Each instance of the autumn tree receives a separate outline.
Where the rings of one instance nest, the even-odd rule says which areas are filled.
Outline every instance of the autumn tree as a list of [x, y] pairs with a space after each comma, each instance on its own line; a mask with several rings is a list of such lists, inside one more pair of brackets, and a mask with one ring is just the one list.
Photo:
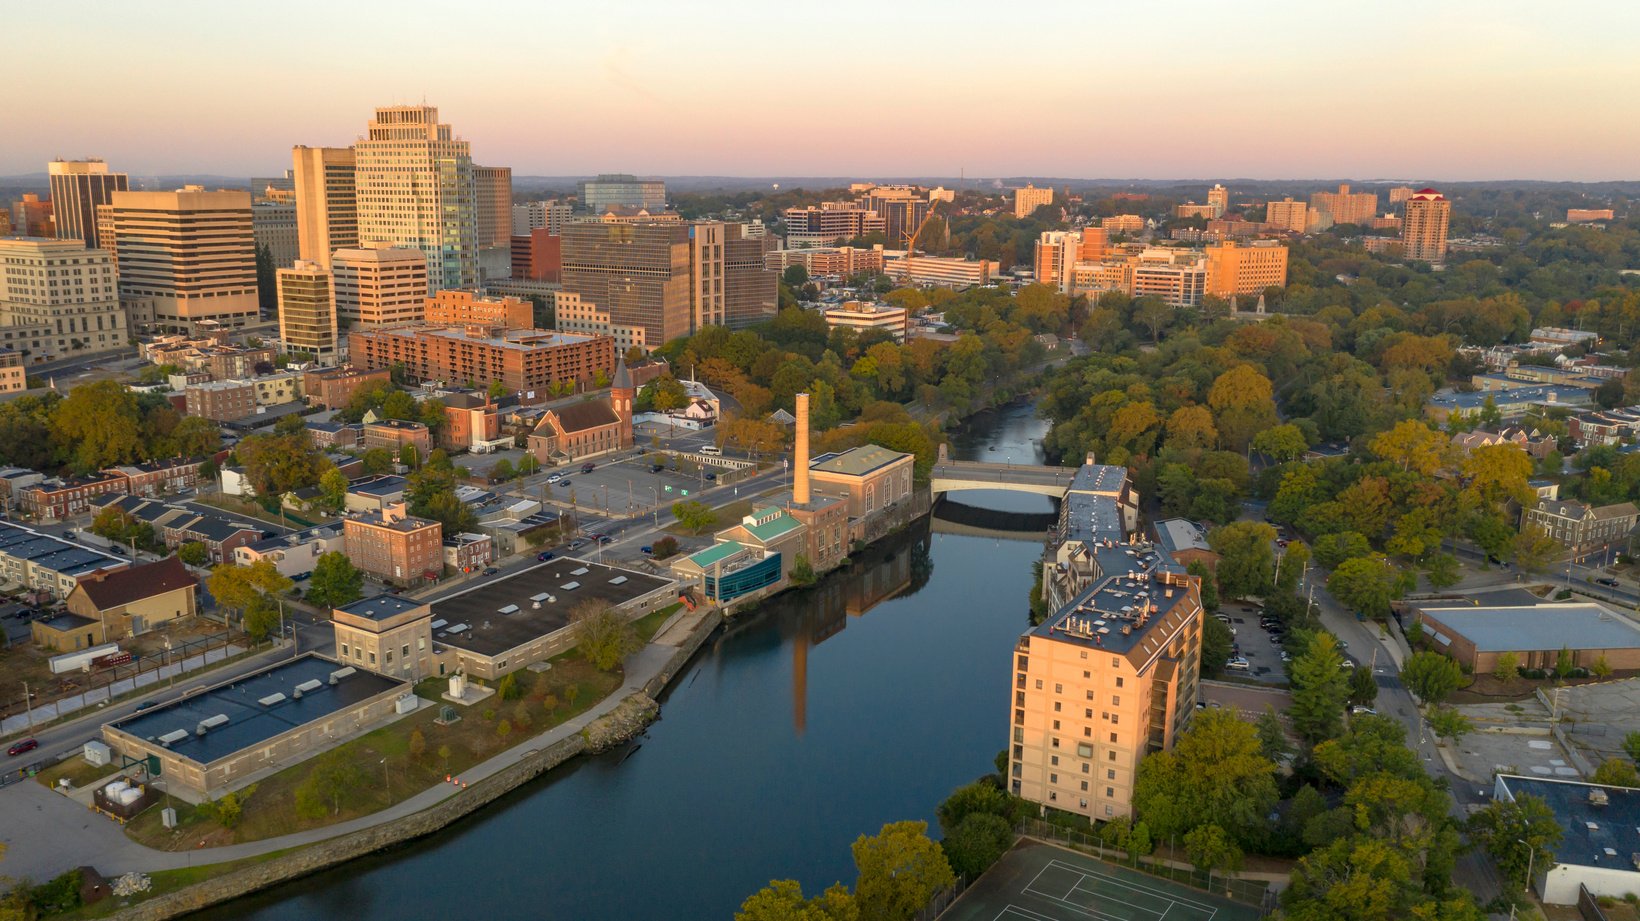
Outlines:
[[576, 641], [576, 648], [585, 659], [600, 671], [610, 671], [642, 647], [642, 643], [630, 622], [613, 608], [594, 600], [580, 603], [571, 612], [571, 629]]
[[106, 380], [74, 387], [67, 398], [57, 405], [50, 418], [52, 433], [77, 472], [86, 473], [116, 465], [133, 463], [142, 459], [144, 454], [138, 402], [134, 394], [116, 381]]
[[1232, 598], [1263, 595], [1273, 582], [1275, 557], [1274, 553], [1275, 529], [1269, 525], [1259, 522], [1238, 521], [1213, 529], [1209, 535], [1209, 544], [1220, 557], [1216, 570], [1221, 595]]
[[317, 560], [306, 590], [306, 600], [325, 609], [344, 606], [362, 597], [363, 574], [345, 553], [333, 551], [322, 554]]
[[1445, 464], [1450, 447], [1448, 437], [1419, 420], [1402, 420], [1391, 429], [1376, 435], [1370, 446], [1373, 453], [1399, 466], [1404, 470], [1423, 476], [1431, 475]]
[[1164, 838], [1178, 838], [1209, 822], [1218, 824], [1236, 843], [1251, 844], [1257, 842], [1267, 822], [1265, 818], [1278, 799], [1275, 764], [1266, 756], [1257, 729], [1230, 711], [1212, 709], [1200, 712], [1190, 728], [1178, 738], [1173, 749], [1152, 754], [1141, 763], [1133, 796], [1135, 809], [1155, 833]]
[[1375, 554], [1347, 560], [1338, 566], [1328, 578], [1326, 587], [1341, 603], [1365, 615], [1376, 618], [1383, 618], [1389, 614], [1391, 602], [1404, 590], [1407, 575], [1381, 555]]
[[884, 825], [878, 835], [859, 837], [851, 846], [858, 875], [854, 894], [861, 918], [876, 921], [909, 921], [926, 907], [936, 893], [954, 884], [955, 877], [944, 851], [927, 836], [927, 823], [922, 821], [903, 821]]
[[1223, 373], [1215, 379], [1208, 392], [1208, 404], [1214, 411], [1222, 444], [1233, 450], [1243, 450], [1257, 432], [1275, 426], [1278, 420], [1273, 399], [1273, 390], [1270, 380], [1250, 365], [1243, 364]]
[[1426, 705], [1438, 705], [1448, 698], [1463, 683], [1463, 672], [1457, 662], [1439, 653], [1425, 650], [1413, 653], [1404, 664], [1401, 674], [1403, 683]]

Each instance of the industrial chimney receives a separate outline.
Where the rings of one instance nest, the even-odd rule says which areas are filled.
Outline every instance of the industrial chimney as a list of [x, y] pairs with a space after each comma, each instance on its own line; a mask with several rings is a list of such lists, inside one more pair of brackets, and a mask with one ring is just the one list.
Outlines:
[[796, 422], [795, 429], [793, 499], [794, 505], [803, 506], [810, 502], [809, 468], [810, 460], [809, 437], [809, 393], [797, 393], [795, 397]]

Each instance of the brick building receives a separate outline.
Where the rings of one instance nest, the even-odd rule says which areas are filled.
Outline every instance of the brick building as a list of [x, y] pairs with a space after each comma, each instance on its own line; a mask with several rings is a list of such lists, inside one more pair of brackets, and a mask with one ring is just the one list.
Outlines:
[[248, 381], [226, 380], [207, 382], [188, 386], [185, 391], [186, 413], [191, 416], [197, 416], [219, 422], [233, 422], [254, 415], [258, 406], [256, 386]]
[[330, 409], [346, 407], [357, 391], [376, 384], [391, 385], [391, 372], [385, 367], [378, 369], [362, 369], [351, 367], [318, 369], [304, 372], [302, 385], [306, 400], [309, 405]]
[[466, 290], [442, 290], [425, 301], [424, 319], [426, 323], [436, 325], [466, 325], [499, 326], [511, 329], [529, 329], [533, 327], [533, 305], [529, 301], [514, 297], [487, 298]]
[[403, 585], [412, 585], [438, 578], [442, 572], [443, 560], [442, 525], [438, 522], [409, 516], [402, 502], [377, 511], [351, 514], [344, 521], [344, 536], [347, 555], [359, 569], [382, 580]]
[[419, 457], [425, 458], [432, 448], [431, 435], [427, 426], [419, 422], [390, 419], [364, 423], [362, 444], [365, 449], [384, 447], [396, 452], [405, 444], [415, 445]]
[[152, 498], [164, 494], [195, 488], [199, 481], [199, 470], [204, 461], [197, 459], [172, 458], [166, 460], [108, 468], [104, 473], [123, 477], [125, 481], [123, 492], [132, 496]]
[[400, 327], [351, 331], [349, 339], [350, 355], [357, 364], [371, 368], [389, 368], [398, 363], [412, 379], [458, 384], [470, 381], [477, 387], [486, 387], [491, 381], [501, 381], [510, 392], [545, 392], [553, 382], [590, 382], [597, 371], [612, 368], [615, 357], [613, 337], [593, 336], [529, 329], [503, 329], [497, 326], [474, 325], [463, 327]]
[[101, 473], [86, 477], [46, 480], [21, 489], [19, 503], [24, 513], [41, 522], [62, 521], [90, 511], [92, 498], [103, 495], [121, 493], [126, 489], [127, 479], [119, 474]]

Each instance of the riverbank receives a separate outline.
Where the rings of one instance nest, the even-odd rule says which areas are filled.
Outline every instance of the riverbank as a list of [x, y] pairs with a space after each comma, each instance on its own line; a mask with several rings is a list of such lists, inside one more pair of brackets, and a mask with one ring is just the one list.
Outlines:
[[[631, 659], [621, 688], [588, 712], [464, 772], [465, 786], [439, 785], [388, 810], [348, 823], [289, 838], [311, 838], [293, 842], [284, 838], [179, 855], [141, 849], [132, 856], [152, 855], [152, 862], [117, 867], [115, 872], [157, 871], [156, 889], [163, 889], [169, 874], [187, 879], [187, 885], [108, 912], [99, 904], [75, 916], [112, 918], [121, 921], [161, 921], [213, 906], [436, 833], [580, 754], [608, 751], [640, 735], [660, 712], [655, 699], [679, 673], [723, 621], [718, 610], [682, 611], [647, 647]], [[214, 866], [225, 867], [224, 873], [193, 883]], [[209, 865], [193, 867], [199, 859], [210, 860]]]

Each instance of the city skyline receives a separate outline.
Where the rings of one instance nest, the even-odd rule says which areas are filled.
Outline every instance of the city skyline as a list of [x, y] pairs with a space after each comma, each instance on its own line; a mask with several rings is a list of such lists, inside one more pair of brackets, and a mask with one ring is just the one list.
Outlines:
[[[1600, 30], [1580, 29], [1588, 20], [1522, 4], [1381, 5], [1370, 20], [1353, 21], [1304, 4], [1280, 3], [1253, 10], [1189, 3], [1170, 8], [1165, 42], [1119, 40], [1164, 26], [1149, 9], [1072, 7], [1022, 23], [1009, 43], [968, 3], [881, 8], [846, 2], [818, 10], [771, 10], [747, 3], [721, 4], [709, 20], [686, 8], [636, 3], [629, 17], [501, 2], [459, 21], [421, 4], [325, 6], [297, 1], [288, 9], [293, 22], [323, 16], [327, 28], [301, 33], [301, 55], [256, 54], [261, 39], [252, 12], [184, 2], [139, 14], [122, 10], [72, 35], [73, 56], [102, 62], [82, 72], [59, 73], [69, 40], [40, 7], [8, 12], [19, 33], [38, 37], [16, 49], [16, 92], [7, 104], [15, 130], [0, 154], [0, 175], [37, 174], [50, 159], [98, 156], [130, 175], [274, 175], [288, 167], [292, 145], [337, 146], [353, 142], [373, 107], [427, 101], [473, 146], [474, 161], [512, 166], [515, 175], [824, 176], [944, 175], [1162, 179], [1183, 178], [1423, 177], [1431, 182], [1510, 179], [1615, 180], [1634, 178], [1630, 149], [1640, 142], [1640, 100], [1624, 90], [1640, 73], [1620, 41], [1640, 28], [1640, 11], [1599, 3]], [[185, 37], [192, 67], [153, 67], [147, 51]], [[461, 66], [429, 69], [426, 38], [435, 26], [443, 44], [436, 56]], [[952, 67], [957, 60], [995, 60], [996, 67]], [[807, 44], [815, 57], [788, 53]]]

